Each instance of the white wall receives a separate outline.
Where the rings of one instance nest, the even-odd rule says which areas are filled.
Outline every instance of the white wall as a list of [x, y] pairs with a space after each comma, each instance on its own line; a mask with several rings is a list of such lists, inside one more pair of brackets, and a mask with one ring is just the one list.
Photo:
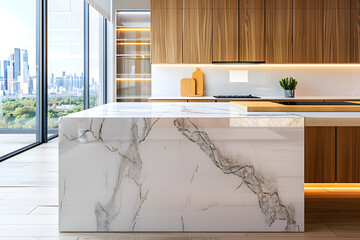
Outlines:
[[[251, 94], [261, 96], [283, 96], [283, 91], [278, 82], [281, 78], [288, 77], [293, 77], [299, 82], [296, 91], [296, 96], [360, 96], [360, 65], [321, 65], [307, 65], [303, 66], [295, 65], [273, 65], [269, 66], [263, 65], [198, 65], [204, 73], [204, 94], [210, 96], [216, 95], [243, 94]], [[180, 80], [183, 78], [192, 78], [192, 72], [196, 70], [197, 65], [152, 65], [152, 97], [163, 96], [180, 96]], [[249, 72], [249, 78], [247, 83], [229, 83], [229, 69], [247, 69]]]
[[120, 10], [118, 9], [125, 10], [150, 10], [150, 0], [113, 0], [113, 9], [116, 10]]

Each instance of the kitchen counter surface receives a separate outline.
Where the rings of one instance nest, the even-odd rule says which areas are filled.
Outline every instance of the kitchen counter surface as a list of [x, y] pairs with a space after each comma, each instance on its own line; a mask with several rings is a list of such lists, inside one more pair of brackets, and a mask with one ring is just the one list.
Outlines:
[[170, 96], [169, 96], [154, 96], [147, 99], [152, 100], [237, 100], [246, 101], [253, 100], [251, 101], [262, 100], [287, 100], [291, 101], [304, 100], [347, 100], [345, 101], [354, 100], [360, 100], [360, 96], [297, 96], [294, 98], [286, 98], [282, 96], [260, 96], [261, 98], [260, 99], [254, 98], [230, 99], [232, 98], [226, 99], [219, 99], [212, 97], [214, 96], [193, 97]]
[[111, 103], [76, 113], [63, 117], [64, 118], [118, 118], [147, 117], [154, 117], [165, 118], [178, 117], [201, 118], [252, 118], [257, 117], [261, 118], [266, 117], [298, 117], [292, 114], [279, 112], [275, 113], [247, 113], [230, 106], [230, 103], [150, 103], [146, 102], [136, 103], [127, 103]]

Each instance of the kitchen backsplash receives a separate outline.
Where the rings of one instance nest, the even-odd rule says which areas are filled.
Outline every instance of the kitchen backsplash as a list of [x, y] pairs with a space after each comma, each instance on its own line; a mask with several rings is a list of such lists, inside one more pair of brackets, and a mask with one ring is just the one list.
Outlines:
[[[283, 91], [279, 84], [279, 79], [290, 76], [293, 77], [299, 82], [296, 91], [296, 96], [360, 96], [360, 65], [260, 65], [245, 65], [247, 66], [235, 65], [152, 65], [152, 97], [169, 96], [180, 96], [180, 80], [183, 78], [190, 78], [198, 66], [204, 74], [204, 95], [210, 96], [217, 95], [250, 94], [261, 96], [283, 96]], [[248, 70], [248, 82], [229, 82], [229, 70]]]

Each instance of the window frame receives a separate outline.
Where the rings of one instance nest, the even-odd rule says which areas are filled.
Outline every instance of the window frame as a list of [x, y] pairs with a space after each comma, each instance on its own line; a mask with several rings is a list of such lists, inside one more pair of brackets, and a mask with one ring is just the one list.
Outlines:
[[[1, 162], [26, 151], [49, 141], [59, 136], [56, 134], [48, 136], [47, 120], [48, 112], [48, 71], [47, 67], [48, 55], [48, 24], [48, 0], [36, 0], [36, 75], [37, 83], [36, 112], [37, 110], [36, 119], [36, 127], [37, 125], [36, 133], [37, 137], [35, 142], [31, 144], [11, 152], [0, 157], [0, 162]], [[89, 4], [84, 0], [84, 20], [84, 67], [84, 110], [89, 108], [90, 95], [89, 92], [89, 50]], [[102, 49], [103, 53], [102, 55], [103, 69], [103, 104], [107, 103], [107, 43], [107, 22], [106, 18], [102, 16], [103, 20], [103, 29], [102, 33], [103, 43]]]

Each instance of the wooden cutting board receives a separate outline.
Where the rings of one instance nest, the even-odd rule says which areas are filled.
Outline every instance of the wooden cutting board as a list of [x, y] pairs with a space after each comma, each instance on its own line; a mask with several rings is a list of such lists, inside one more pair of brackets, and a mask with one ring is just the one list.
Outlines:
[[[237, 108], [247, 112], [360, 112], [360, 105], [284, 105], [277, 103], [264, 101], [260, 102], [253, 101], [251, 102], [230, 102], [231, 107]], [[360, 103], [360, 102], [353, 102], [356, 103]]]
[[201, 72], [199, 68], [196, 68], [196, 71], [192, 73], [192, 78], [195, 79], [196, 83], [196, 88], [195, 92], [196, 96], [203, 96], [203, 90], [204, 80], [204, 76], [203, 72]]
[[192, 97], [196, 95], [196, 83], [195, 79], [191, 78], [183, 78], [185, 79], [181, 79], [181, 96], [186, 97]]

